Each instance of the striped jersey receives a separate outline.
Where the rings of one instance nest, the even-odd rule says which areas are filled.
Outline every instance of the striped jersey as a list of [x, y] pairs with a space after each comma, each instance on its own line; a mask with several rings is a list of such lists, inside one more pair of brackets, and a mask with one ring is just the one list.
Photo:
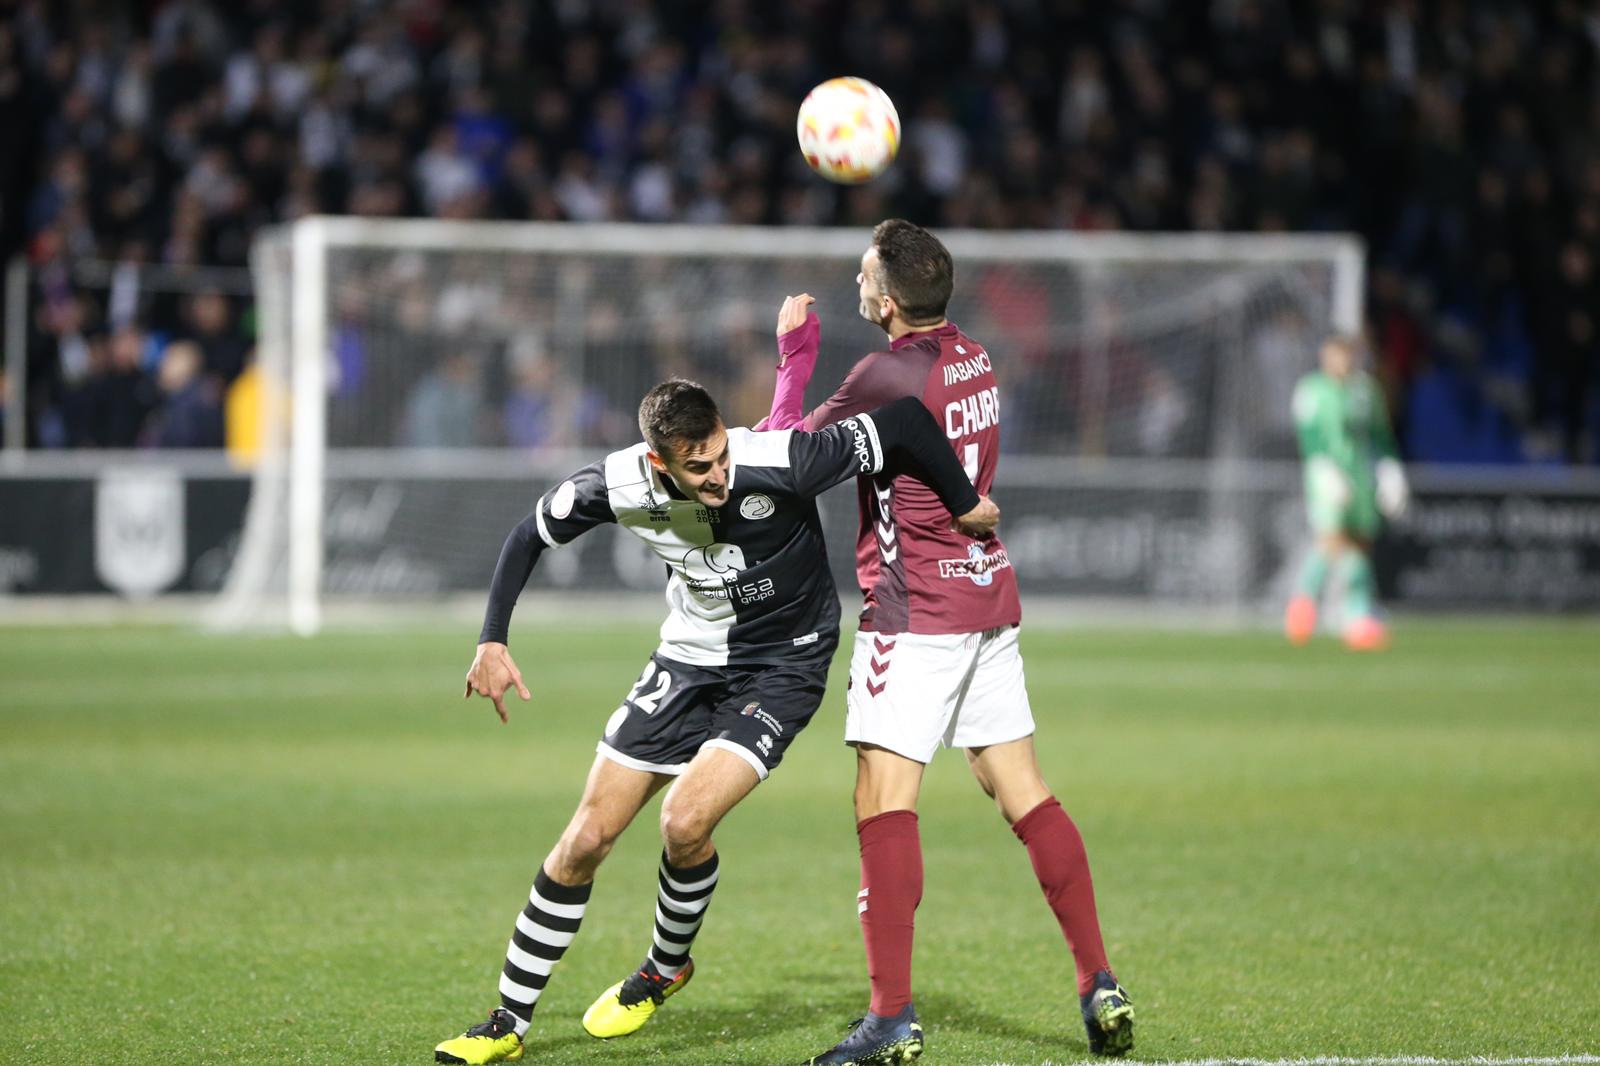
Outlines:
[[649, 446], [640, 442], [579, 470], [540, 497], [536, 510], [538, 536], [553, 549], [604, 523], [615, 523], [643, 541], [666, 564], [668, 616], [661, 626], [658, 654], [680, 662], [704, 666], [779, 663], [832, 656], [838, 641], [839, 603], [826, 556], [815, 496], [843, 481], [883, 470], [886, 450], [872, 416], [863, 413], [815, 433], [729, 429], [728, 502], [715, 509], [685, 496], [648, 461]]

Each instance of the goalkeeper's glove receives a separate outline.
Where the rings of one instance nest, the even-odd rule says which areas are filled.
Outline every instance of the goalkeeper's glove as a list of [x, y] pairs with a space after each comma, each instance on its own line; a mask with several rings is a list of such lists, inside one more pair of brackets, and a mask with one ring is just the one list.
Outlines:
[[1388, 518], [1392, 520], [1401, 518], [1407, 511], [1410, 499], [1410, 491], [1404, 471], [1397, 459], [1383, 458], [1376, 465], [1376, 496], [1379, 509]]
[[1352, 487], [1350, 481], [1333, 460], [1325, 456], [1315, 456], [1309, 461], [1310, 477], [1314, 492], [1336, 508], [1344, 508], [1350, 503], [1352, 496]]

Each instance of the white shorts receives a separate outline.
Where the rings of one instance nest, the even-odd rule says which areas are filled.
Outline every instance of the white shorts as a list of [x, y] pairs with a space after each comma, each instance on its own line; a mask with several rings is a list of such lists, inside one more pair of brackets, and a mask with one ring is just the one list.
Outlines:
[[852, 656], [845, 728], [846, 743], [869, 743], [926, 764], [940, 747], [974, 748], [1016, 740], [1034, 734], [1035, 727], [1026, 690], [1017, 626], [1006, 626], [977, 633], [941, 635], [857, 633]]

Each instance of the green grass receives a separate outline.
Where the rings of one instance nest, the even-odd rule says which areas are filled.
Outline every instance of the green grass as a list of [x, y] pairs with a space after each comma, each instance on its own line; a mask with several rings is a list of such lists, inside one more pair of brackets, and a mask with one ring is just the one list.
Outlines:
[[[0, 630], [0, 1061], [68, 1063], [418, 1063], [490, 1006], [505, 940], [537, 864], [570, 815], [601, 727], [653, 645], [651, 629], [581, 625], [562, 631], [519, 627], [518, 656], [536, 694], [501, 728], [486, 702], [458, 699], [472, 632], [339, 633], [314, 640], [206, 637], [171, 628]], [[1411, 624], [1386, 656], [1352, 657], [1332, 644], [1294, 652], [1271, 635], [1026, 630], [1024, 641], [1046, 775], [1087, 837], [1110, 954], [1139, 1009], [1139, 1058], [1571, 1054], [1600, 1052], [1600, 627], [1592, 623]], [[577, 1019], [592, 997], [638, 962], [648, 943], [657, 841], [647, 812], [603, 869], [582, 933], [540, 1003], [527, 1063], [792, 1063], [822, 1048], [865, 1006], [864, 963], [855, 916], [856, 849], [849, 804], [852, 760], [841, 744], [842, 678], [784, 766], [719, 832], [724, 878], [696, 951], [700, 976], [639, 1036], [606, 1045], [584, 1037]], [[970, 780], [958, 755], [946, 753], [930, 769], [921, 812], [928, 885], [919, 918], [915, 985], [933, 1064], [1056, 1063], [1084, 1057], [1069, 959], [1019, 846]]]

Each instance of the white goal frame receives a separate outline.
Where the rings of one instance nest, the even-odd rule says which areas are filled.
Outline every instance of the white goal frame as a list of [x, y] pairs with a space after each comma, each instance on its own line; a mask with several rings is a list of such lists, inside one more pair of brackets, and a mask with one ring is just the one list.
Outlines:
[[[869, 238], [865, 228], [788, 228], [663, 225], [478, 222], [314, 216], [264, 231], [253, 250], [252, 262], [261, 310], [258, 358], [267, 381], [287, 382], [288, 414], [276, 389], [266, 388], [265, 437], [237, 559], [212, 614], [213, 623], [230, 628], [262, 621], [263, 595], [281, 535], [287, 537], [287, 619], [291, 631], [308, 636], [321, 629], [324, 549], [324, 481], [328, 468], [329, 252], [342, 249], [459, 250], [622, 257], [687, 255], [744, 258], [798, 255], [858, 258]], [[939, 234], [959, 264], [967, 256], [1024, 262], [1332, 264], [1331, 328], [1354, 334], [1362, 327], [1366, 252], [1360, 239], [1351, 235], [1155, 234], [942, 230]], [[272, 256], [292, 264], [287, 290]], [[1208, 473], [1210, 478], [1238, 478], [1238, 470]]]

